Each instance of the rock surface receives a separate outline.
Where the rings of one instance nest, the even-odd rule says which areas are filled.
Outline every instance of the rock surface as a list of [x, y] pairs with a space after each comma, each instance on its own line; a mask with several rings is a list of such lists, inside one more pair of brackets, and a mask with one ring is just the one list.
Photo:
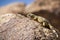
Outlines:
[[[0, 40], [57, 40], [56, 34], [55, 33], [53, 33], [53, 31], [47, 28], [44, 28], [43, 26], [41, 26], [41, 24], [39, 24], [38, 22], [31, 20], [29, 18], [27, 18], [19, 14], [20, 15], [12, 14], [13, 13], [5, 14], [3, 15], [3, 17], [2, 18], [0, 17], [1, 19], [0, 19]], [[6, 15], [6, 17], [4, 15]], [[8, 21], [6, 21], [7, 19]], [[2, 22], [1, 22], [2, 19]], [[9, 18], [8, 17], [9, 17]], [[11, 18], [12, 17], [12, 18]], [[9, 19], [9, 20], [8, 20]], [[5, 20], [5, 21], [4, 20]], [[4, 22], [3, 22], [4, 21]]]
[[[14, 3], [14, 4], [10, 4], [10, 5], [0, 8], [0, 40], [59, 40], [60, 36], [58, 36], [58, 38], [57, 38], [55, 33], [53, 33], [53, 31], [50, 29], [49, 28], [45, 28], [45, 27], [41, 26], [41, 24], [38, 23], [39, 23], [33, 20], [30, 19], [22, 15], [21, 14], [32, 12], [32, 13], [41, 13], [37, 11], [40, 11], [40, 9], [44, 9], [45, 10], [44, 8], [40, 8], [40, 6], [37, 5], [40, 1], [35, 5], [35, 7], [34, 6], [30, 9], [30, 6], [28, 6], [25, 8], [25, 4], [22, 3], [22, 4], [18, 3], [16, 4]], [[57, 33], [60, 33], [56, 29]], [[49, 14], [50, 12], [48, 12]], [[48, 9], [48, 8], [45, 8]], [[31, 11], [28, 11], [31, 10]], [[32, 9], [33, 8], [33, 10]], [[27, 10], [27, 9], [29, 9]], [[19, 14], [19, 13], [21, 13]], [[54, 2], [55, 3], [55, 2]], [[34, 4], [34, 3], [33, 3]], [[46, 7], [46, 6], [45, 6]], [[48, 7], [49, 7], [49, 6]], [[57, 7], [57, 6], [56, 6]], [[52, 8], [52, 7], [51, 7]], [[36, 9], [35, 9], [36, 8]], [[49, 9], [50, 10], [50, 9]], [[59, 35], [59, 34], [58, 35]]]

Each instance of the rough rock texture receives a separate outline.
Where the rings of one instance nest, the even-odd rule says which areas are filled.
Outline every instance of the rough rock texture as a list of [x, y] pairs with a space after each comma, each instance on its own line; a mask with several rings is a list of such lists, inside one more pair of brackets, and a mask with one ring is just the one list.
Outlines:
[[[9, 14], [5, 14], [2, 16], [0, 16], [1, 20], [0, 18], [0, 40], [57, 40], [56, 34], [54, 33], [53, 32], [53, 31], [47, 28], [45, 28], [42, 26], [40, 26], [42, 25], [37, 22], [32, 20], [30, 20], [30, 19], [25, 17], [21, 15], [16, 14], [18, 15], [10, 13]], [[8, 21], [6, 21], [7, 19]], [[5, 15], [5, 16], [4, 17], [4, 15]], [[10, 20], [8, 20], [8, 19], [9, 19]], [[4, 21], [4, 22], [3, 23], [3, 21]]]

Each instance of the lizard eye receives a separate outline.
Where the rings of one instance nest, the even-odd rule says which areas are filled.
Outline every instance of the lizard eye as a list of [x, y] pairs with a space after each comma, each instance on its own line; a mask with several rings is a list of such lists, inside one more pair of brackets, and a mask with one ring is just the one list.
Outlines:
[[28, 14], [27, 16], [31, 18], [32, 18], [36, 17], [32, 14]]
[[29, 17], [34, 18], [34, 16], [32, 15]]

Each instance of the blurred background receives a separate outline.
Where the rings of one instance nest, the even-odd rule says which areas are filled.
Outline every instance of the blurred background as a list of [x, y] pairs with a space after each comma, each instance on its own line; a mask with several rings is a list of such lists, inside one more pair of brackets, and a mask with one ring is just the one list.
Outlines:
[[[0, 7], [2, 7], [3, 6], [3, 8], [0, 8], [1, 10], [0, 10], [0, 13], [8, 13], [13, 11], [14, 13], [19, 13], [19, 12], [22, 12], [22, 8], [24, 10], [25, 7], [25, 10], [27, 13], [31, 12], [31, 13], [33, 13], [37, 15], [41, 16], [47, 19], [51, 22], [51, 24], [60, 30], [59, 26], [60, 27], [60, 0], [0, 0]], [[18, 4], [13, 4], [14, 2], [19, 2]], [[23, 4], [21, 5], [21, 4], [19, 4], [21, 2], [21, 3], [25, 3], [26, 5]], [[12, 3], [13, 5], [8, 5], [8, 4]], [[5, 6], [5, 5], [8, 5], [8, 6]], [[32, 3], [30, 4], [30, 3]], [[2, 11], [4, 11], [2, 12]], [[29, 4], [29, 5], [28, 5]], [[27, 6], [26, 6], [27, 5]], [[13, 10], [14, 9], [14, 10]]]
[[29, 4], [35, 0], [0, 0], [0, 6], [3, 6], [13, 2], [22, 2], [26, 4]]

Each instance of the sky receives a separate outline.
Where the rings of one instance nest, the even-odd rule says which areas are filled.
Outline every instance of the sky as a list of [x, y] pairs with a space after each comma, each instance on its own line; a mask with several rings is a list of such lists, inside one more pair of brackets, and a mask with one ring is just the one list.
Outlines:
[[24, 3], [29, 4], [34, 1], [32, 0], [0, 0], [0, 6], [2, 6], [6, 5], [10, 3], [17, 2], [23, 2]]

